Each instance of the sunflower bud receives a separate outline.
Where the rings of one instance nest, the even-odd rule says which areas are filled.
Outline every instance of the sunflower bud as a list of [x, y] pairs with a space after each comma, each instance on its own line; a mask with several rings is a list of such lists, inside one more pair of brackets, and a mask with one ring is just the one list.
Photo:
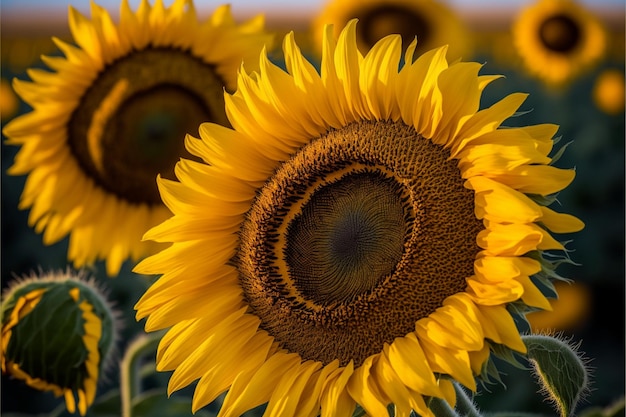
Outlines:
[[31, 276], [17, 281], [3, 294], [0, 360], [2, 372], [24, 381], [27, 385], [42, 391], [51, 391], [57, 396], [64, 396], [67, 409], [71, 414], [77, 411], [83, 416], [94, 400], [98, 381], [107, 355], [112, 349], [115, 336], [115, 317], [106, 300], [97, 288], [81, 274], [72, 273], [68, 271]]

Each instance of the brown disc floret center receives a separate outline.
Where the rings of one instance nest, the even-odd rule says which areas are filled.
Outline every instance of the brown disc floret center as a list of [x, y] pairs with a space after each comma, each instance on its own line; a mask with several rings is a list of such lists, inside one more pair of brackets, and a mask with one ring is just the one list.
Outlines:
[[541, 24], [539, 31], [541, 41], [545, 47], [555, 52], [562, 53], [567, 53], [577, 48], [580, 43], [581, 37], [581, 29], [578, 23], [571, 17], [565, 14], [557, 14], [544, 20]]
[[473, 264], [478, 251], [476, 236], [483, 226], [475, 217], [473, 192], [465, 188], [456, 161], [450, 158], [447, 150], [418, 134], [415, 129], [398, 122], [382, 121], [359, 121], [329, 132], [306, 145], [280, 166], [260, 191], [247, 215], [240, 233], [240, 246], [235, 260], [244, 294], [252, 313], [260, 318], [262, 327], [286, 350], [297, 353], [305, 360], [315, 360], [326, 364], [338, 359], [343, 366], [352, 361], [358, 366], [370, 355], [380, 352], [384, 344], [415, 330], [415, 322], [436, 310], [447, 297], [465, 290], [467, 277], [473, 275]]
[[133, 203], [162, 204], [156, 185], [157, 173], [166, 178], [174, 179], [174, 166], [180, 157], [195, 159], [185, 150], [184, 141], [186, 134], [196, 134], [200, 123], [211, 121], [228, 126], [224, 108], [223, 91], [224, 83], [216, 73], [213, 66], [182, 50], [171, 48], [151, 48], [131, 53], [106, 66], [97, 76], [83, 95], [68, 124], [68, 144], [80, 166], [98, 186], [126, 201]]
[[365, 9], [359, 15], [359, 27], [357, 31], [363, 42], [371, 48], [377, 41], [386, 36], [392, 34], [400, 34], [404, 45], [408, 45], [417, 37], [419, 45], [427, 43], [431, 33], [432, 29], [428, 18], [412, 8], [402, 7], [395, 5], [387, 5], [383, 4], [378, 6]]

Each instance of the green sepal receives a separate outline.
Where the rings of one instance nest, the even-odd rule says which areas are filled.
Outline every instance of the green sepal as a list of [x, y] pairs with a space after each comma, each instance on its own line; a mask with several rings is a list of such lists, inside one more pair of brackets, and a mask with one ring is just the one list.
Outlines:
[[533, 283], [548, 297], [553, 298], [557, 298], [558, 294], [554, 285], [555, 280], [556, 281], [571, 283], [571, 279], [559, 275], [556, 271], [560, 265], [565, 264], [578, 265], [566, 255], [560, 255], [538, 251], [534, 251], [527, 254], [526, 256], [539, 262], [542, 270], [530, 277]]
[[501, 377], [501, 373], [496, 365], [493, 358], [498, 356], [498, 350], [501, 349], [506, 349], [506, 348], [493, 342], [488, 342], [490, 346], [491, 353], [487, 359], [483, 364], [479, 375], [477, 379], [478, 383], [484, 388], [487, 388], [487, 385], [499, 384], [504, 387], [506, 386]]
[[589, 389], [588, 373], [584, 362], [574, 347], [564, 341], [552, 336], [544, 335], [526, 335], [522, 337], [528, 351], [527, 355], [537, 380], [542, 387], [542, 391], [548, 400], [554, 404], [560, 416], [565, 417], [571, 416], [582, 395]]
[[[571, 142], [566, 143], [558, 149], [558, 150], [552, 158], [551, 156], [551, 161], [548, 165], [554, 165], [564, 154], [568, 146], [573, 143], [573, 141], [569, 141]], [[555, 145], [561, 138], [560, 136], [557, 141], [556, 139], [554, 142]]]
[[362, 417], [366, 416], [366, 412], [365, 411], [361, 406], [357, 404], [355, 409], [352, 415], [352, 417]]
[[537, 194], [527, 194], [527, 198], [528, 197], [536, 203], [542, 206], [548, 206], [552, 204], [556, 201], [557, 201], [558, 196], [558, 193], [553, 194], [550, 194], [545, 196]]
[[528, 370], [530, 368], [523, 362], [526, 362], [522, 359], [526, 357], [522, 354], [515, 351], [504, 345], [498, 344], [493, 344], [492, 349], [494, 355], [499, 358], [507, 362], [516, 368], [524, 370]]

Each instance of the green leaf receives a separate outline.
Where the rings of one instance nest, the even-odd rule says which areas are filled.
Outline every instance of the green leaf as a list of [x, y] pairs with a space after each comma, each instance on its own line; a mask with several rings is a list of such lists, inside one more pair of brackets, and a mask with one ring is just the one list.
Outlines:
[[543, 392], [548, 400], [554, 404], [561, 417], [567, 417], [571, 416], [582, 395], [589, 389], [588, 373], [584, 361], [579, 355], [575, 346], [570, 345], [567, 341], [561, 340], [554, 336], [542, 335], [527, 335], [522, 337], [528, 351], [527, 355]]

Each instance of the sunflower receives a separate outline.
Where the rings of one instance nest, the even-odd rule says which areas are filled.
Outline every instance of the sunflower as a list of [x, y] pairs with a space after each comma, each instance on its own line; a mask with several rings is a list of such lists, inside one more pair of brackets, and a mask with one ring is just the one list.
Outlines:
[[14, 80], [14, 89], [34, 110], [12, 121], [4, 130], [8, 144], [21, 146], [13, 166], [7, 171], [12, 175], [28, 175], [20, 202], [20, 209], [30, 208], [29, 223], [39, 233], [43, 232], [44, 244], [51, 244], [69, 235], [68, 257], [77, 268], [105, 258], [108, 275], [115, 275], [127, 257], [137, 260], [156, 250], [158, 245], [141, 243], [142, 233], [171, 215], [160, 199], [156, 183], [156, 173], [173, 179], [173, 166], [184, 151], [184, 135], [196, 131], [201, 122], [229, 123], [224, 112], [223, 89], [233, 91], [236, 85], [236, 73], [243, 60], [256, 62], [256, 56], [271, 37], [263, 31], [263, 16], [258, 16], [241, 25], [235, 24], [229, 6], [221, 6], [204, 22], [198, 22], [192, 0], [176, 0], [167, 8], [158, 0], [152, 5], [143, 0], [134, 13], [126, 0], [122, 0], [119, 25], [115, 25], [107, 11], [92, 2], [92, 20], [69, 7], [69, 27], [78, 46], [54, 39], [65, 57], [44, 57], [44, 61], [53, 71], [31, 69], [28, 73], [32, 81]]
[[472, 52], [473, 47], [470, 33], [455, 12], [443, 3], [436, 0], [394, 0], [390, 1], [372, 0], [352, 0], [348, 1], [330, 0], [315, 18], [312, 27], [317, 46], [322, 45], [322, 39], [326, 24], [332, 24], [337, 28], [343, 27], [350, 19], [357, 18], [360, 22], [357, 34], [357, 44], [363, 55], [380, 39], [390, 34], [400, 34], [406, 46], [417, 36], [418, 44], [415, 51], [418, 55], [439, 46], [449, 45], [447, 57], [451, 59], [462, 58], [467, 59]]
[[183, 159], [176, 165], [177, 181], [158, 178], [162, 199], [175, 215], [146, 233], [144, 238], [173, 245], [135, 265], [135, 273], [161, 275], [136, 304], [137, 319], [147, 318], [146, 330], [168, 329], [158, 348], [157, 370], [173, 371], [168, 388], [170, 393], [197, 381], [192, 407], [196, 411], [227, 391], [219, 416], [234, 416], [267, 402], [266, 415], [351, 416], [357, 403], [371, 416], [387, 415], [387, 404], [395, 404], [397, 416], [407, 416], [411, 410], [431, 417], [428, 402], [433, 396], [455, 403], [454, 380], [475, 391], [477, 376], [483, 376], [493, 349], [526, 350], [508, 306], [549, 308], [549, 302], [529, 277], [541, 274], [546, 264], [542, 251], [565, 249], [549, 232], [571, 232], [583, 228], [579, 220], [541, 204], [572, 181], [575, 171], [553, 167], [549, 155], [557, 126], [548, 124], [500, 129], [502, 121], [515, 114], [527, 95], [516, 93], [479, 112], [481, 91], [499, 76], [479, 75], [480, 63], [446, 61], [446, 46], [432, 50], [414, 59], [417, 42], [410, 43], [403, 58], [400, 35], [390, 35], [377, 42], [364, 57], [357, 48], [356, 20], [351, 20], [335, 40], [331, 24], [324, 32], [320, 73], [303, 56], [291, 33], [284, 38], [285, 71], [261, 54], [259, 72], [240, 72], [237, 92], [225, 95], [226, 111], [233, 128], [207, 123], [200, 126], [200, 139], [187, 137], [187, 149], [205, 163]]
[[596, 64], [604, 55], [607, 42], [605, 30], [600, 21], [589, 11], [573, 0], [540, 0], [523, 9], [514, 22], [512, 28], [513, 42], [524, 65], [530, 73], [545, 81], [549, 86], [561, 86], [573, 79]]

